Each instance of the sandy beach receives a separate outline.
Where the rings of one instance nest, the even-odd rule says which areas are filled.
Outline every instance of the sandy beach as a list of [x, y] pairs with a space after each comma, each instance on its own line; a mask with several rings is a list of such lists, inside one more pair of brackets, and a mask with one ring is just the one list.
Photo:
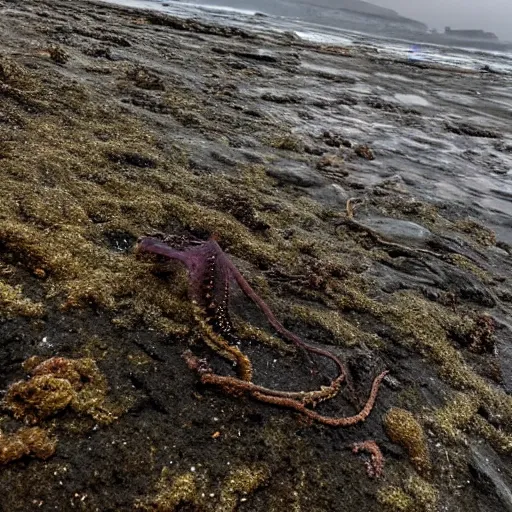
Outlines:
[[[283, 511], [500, 512], [512, 509], [512, 194], [511, 75], [499, 68], [500, 56], [477, 55], [486, 66], [396, 56], [373, 41], [345, 45], [304, 39], [291, 32], [258, 31], [258, 14], [252, 26], [170, 16], [159, 12], [90, 1], [0, 1], [0, 489], [0, 511]], [[170, 260], [136, 249], [140, 237], [151, 237], [189, 256]], [[279, 321], [277, 330], [248, 294], [232, 269], [236, 268]], [[323, 418], [353, 417], [369, 408], [354, 424], [333, 426]], [[201, 250], [213, 236], [221, 249]], [[346, 375], [336, 386], [336, 360]], [[378, 390], [373, 380], [387, 370]], [[300, 336], [298, 344], [284, 333]]]

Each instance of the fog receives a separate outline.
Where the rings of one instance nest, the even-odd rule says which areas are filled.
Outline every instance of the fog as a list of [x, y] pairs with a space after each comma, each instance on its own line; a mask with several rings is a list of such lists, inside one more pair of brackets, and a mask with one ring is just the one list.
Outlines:
[[426, 23], [432, 28], [443, 29], [447, 25], [453, 28], [478, 28], [495, 32], [502, 40], [512, 40], [512, 0], [369, 0], [373, 4], [393, 9], [403, 16], [410, 17]]

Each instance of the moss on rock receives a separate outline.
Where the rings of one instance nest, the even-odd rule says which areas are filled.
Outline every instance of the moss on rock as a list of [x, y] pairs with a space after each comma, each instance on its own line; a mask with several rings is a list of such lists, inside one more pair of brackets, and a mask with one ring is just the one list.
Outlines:
[[414, 504], [412, 497], [407, 494], [403, 489], [394, 486], [390, 486], [379, 490], [377, 497], [378, 502], [389, 512], [412, 512]]
[[0, 280], [0, 317], [9, 318], [16, 316], [22, 316], [32, 318], [38, 318], [43, 316], [45, 311], [44, 305], [39, 302], [35, 302], [25, 296], [21, 285], [16, 286], [12, 286]]
[[54, 454], [56, 447], [56, 441], [51, 438], [46, 430], [36, 427], [22, 428], [13, 434], [3, 434], [0, 430], [0, 465], [8, 463], [19, 459], [27, 455], [31, 455], [42, 460], [46, 460]]
[[406, 449], [412, 464], [420, 474], [426, 474], [430, 472], [431, 468], [431, 461], [426, 437], [423, 428], [415, 418], [412, 413], [403, 409], [395, 408], [391, 408], [385, 416], [383, 421], [386, 432], [392, 441], [400, 445]]
[[387, 512], [436, 512], [438, 503], [438, 491], [429, 483], [417, 476], [413, 476], [403, 483], [403, 487], [393, 486], [384, 487], [377, 492], [377, 499]]
[[107, 388], [106, 380], [97, 367], [95, 362], [90, 359], [83, 359], [73, 360], [60, 357], [56, 357], [37, 364], [37, 359], [31, 358], [25, 363], [25, 367], [32, 376], [29, 380], [15, 383], [9, 387], [3, 402], [5, 407], [18, 419], [22, 419], [28, 423], [33, 424], [52, 416], [70, 406], [76, 412], [90, 415], [98, 421], [111, 422], [115, 417], [104, 404], [106, 398]]

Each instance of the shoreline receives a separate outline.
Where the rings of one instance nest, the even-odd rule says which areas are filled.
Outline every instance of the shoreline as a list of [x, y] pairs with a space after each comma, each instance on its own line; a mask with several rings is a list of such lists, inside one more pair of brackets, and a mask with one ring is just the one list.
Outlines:
[[[510, 505], [512, 426], [512, 315], [511, 150], [509, 76], [427, 63], [423, 67], [381, 55], [378, 48], [306, 43], [293, 38], [97, 2], [0, 0], [0, 195], [0, 486], [0, 508], [11, 511], [60, 510], [324, 511], [342, 509], [413, 512], [502, 510]], [[228, 317], [216, 311], [212, 323], [189, 301], [185, 269], [135, 252], [141, 236], [164, 237], [179, 252], [212, 237], [286, 329], [314, 348], [310, 357], [278, 337], [254, 305], [232, 287]], [[245, 390], [274, 390], [263, 403], [226, 386], [215, 387], [186, 365], [211, 368], [220, 383], [238, 375], [233, 361], [249, 361]], [[327, 351], [347, 368], [348, 384], [341, 379], [326, 396], [334, 365], [313, 355]], [[365, 407], [359, 424], [346, 428], [317, 424], [314, 418], [351, 417]], [[299, 395], [323, 397], [306, 416], [294, 401]], [[384, 381], [365, 406], [375, 376]], [[289, 391], [294, 398], [291, 410], [278, 404]], [[362, 446], [371, 447], [371, 458], [355, 452]], [[224, 287], [215, 297], [228, 298]]]
[[[194, 7], [205, 12], [211, 11], [230, 12], [237, 14], [244, 14], [259, 17], [280, 19], [293, 30], [292, 23], [298, 24], [296, 28], [300, 30], [300, 25], [318, 27], [328, 31], [336, 30], [373, 38], [395, 41], [401, 41], [411, 44], [427, 44], [444, 48], [468, 51], [472, 50], [489, 51], [497, 51], [510, 54], [512, 43], [478, 40], [450, 38], [443, 35], [411, 30], [398, 30], [386, 32], [380, 31], [373, 32], [364, 29], [364, 24], [357, 28], [348, 21], [337, 25], [333, 23], [329, 24], [322, 23], [322, 18], [315, 20], [297, 16], [288, 17], [284, 15], [274, 13], [249, 10], [233, 6], [218, 5], [214, 3], [208, 4], [184, 2], [171, 2], [164, 6], [160, 4], [151, 2], [144, 2], [133, 0], [133, 8], [147, 8], [165, 12], [172, 15], [178, 15], [178, 11], [166, 9], [170, 6], [186, 8]], [[365, 15], [354, 11], [340, 9], [342, 11], [356, 15]], [[127, 5], [127, 3], [120, 0], [111, 3], [121, 5]], [[381, 18], [375, 14], [370, 17]]]

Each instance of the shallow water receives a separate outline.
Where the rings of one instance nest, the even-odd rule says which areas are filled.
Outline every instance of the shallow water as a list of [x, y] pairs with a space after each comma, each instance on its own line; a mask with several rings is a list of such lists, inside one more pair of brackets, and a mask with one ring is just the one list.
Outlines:
[[512, 53], [493, 51], [487, 51], [471, 48], [456, 48], [427, 43], [419, 43], [367, 34], [360, 32], [307, 22], [297, 19], [271, 15], [252, 10], [205, 3], [156, 0], [105, 0], [108, 2], [122, 5], [159, 10], [176, 16], [189, 17], [200, 17], [207, 20], [213, 20], [253, 30], [276, 32], [292, 31], [303, 40], [315, 43], [348, 46], [362, 42], [378, 47], [380, 52], [393, 56], [419, 61], [423, 61], [475, 69], [488, 65], [496, 71], [512, 73]]
[[[308, 118], [304, 118], [288, 105], [269, 105], [268, 114], [295, 126], [295, 131], [306, 136], [317, 136], [327, 129], [369, 144], [378, 154], [378, 158], [370, 164], [359, 163], [353, 170], [353, 181], [369, 186], [388, 176], [401, 174], [415, 194], [431, 201], [448, 202], [468, 208], [468, 215], [475, 214], [489, 223], [503, 241], [512, 244], [512, 135], [510, 131], [512, 116], [512, 55], [471, 49], [460, 49], [388, 39], [274, 16], [257, 16], [254, 12], [192, 3], [127, 0], [109, 0], [114, 3], [156, 9], [176, 16], [194, 17], [269, 34], [292, 31], [305, 42], [355, 48], [362, 44], [374, 52], [376, 62], [386, 63], [386, 59], [428, 63], [446, 67], [467, 70], [481, 70], [485, 65], [502, 74], [458, 74], [429, 71], [422, 73], [413, 67], [406, 66], [403, 73], [366, 69], [346, 58], [346, 65], [340, 70], [338, 62], [302, 51], [297, 84], [275, 78], [268, 87], [248, 84], [243, 92], [250, 100], [257, 100], [266, 92], [277, 94], [299, 94], [307, 106]], [[496, 139], [455, 134], [445, 128], [446, 123], [465, 123], [496, 132], [500, 138]], [[397, 109], [393, 113], [364, 106], [375, 97]], [[352, 107], [338, 104], [341, 93], [352, 95], [357, 104]], [[349, 79], [354, 83], [336, 83], [337, 76], [342, 81]], [[417, 115], [407, 113], [407, 109], [418, 109]], [[333, 81], [326, 80], [324, 75], [333, 76]]]

